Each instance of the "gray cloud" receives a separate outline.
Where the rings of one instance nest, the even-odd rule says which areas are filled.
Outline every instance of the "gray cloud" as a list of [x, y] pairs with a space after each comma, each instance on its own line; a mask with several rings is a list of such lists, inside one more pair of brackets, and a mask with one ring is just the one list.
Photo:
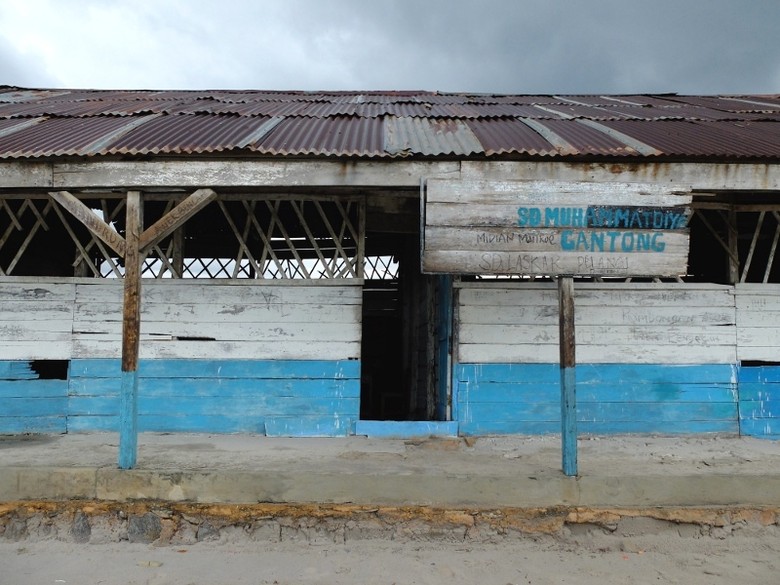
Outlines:
[[[46, 85], [46, 79], [63, 86], [298, 89], [423, 89], [449, 91], [532, 93], [617, 93], [674, 91], [681, 93], [780, 93], [780, 42], [775, 30], [780, 19], [780, 2], [773, 0], [732, 1], [728, 0], [590, 0], [586, 2], [571, 0], [394, 0], [390, 2], [293, 0], [253, 2], [248, 0], [140, 2], [84, 0], [55, 4], [53, 0], [27, 0], [39, 6], [35, 26], [54, 47], [36, 56], [25, 55], [11, 45], [19, 32], [2, 30], [7, 42], [0, 42], [1, 66], [31, 85]], [[0, 7], [0, 28], [14, 26], [13, 12]]]

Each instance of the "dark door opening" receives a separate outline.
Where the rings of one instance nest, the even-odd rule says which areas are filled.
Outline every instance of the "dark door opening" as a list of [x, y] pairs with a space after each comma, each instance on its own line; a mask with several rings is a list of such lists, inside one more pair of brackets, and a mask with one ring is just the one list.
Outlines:
[[361, 376], [361, 409], [360, 416], [362, 420], [391, 420], [404, 421], [445, 420], [446, 412], [447, 391], [442, 391], [440, 363], [442, 359], [441, 347], [437, 332], [437, 278], [420, 273], [419, 242], [417, 236], [382, 238], [385, 243], [392, 242], [393, 269], [378, 276], [377, 271], [367, 271], [363, 294]]
[[403, 321], [397, 280], [372, 280], [365, 283], [363, 295], [363, 336], [361, 363], [361, 398], [360, 419], [365, 420], [406, 420], [409, 416], [409, 385], [404, 382], [403, 351]]

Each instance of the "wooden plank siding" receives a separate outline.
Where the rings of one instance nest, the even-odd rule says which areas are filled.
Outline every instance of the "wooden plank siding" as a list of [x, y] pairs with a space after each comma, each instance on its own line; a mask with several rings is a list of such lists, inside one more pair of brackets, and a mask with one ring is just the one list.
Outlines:
[[[359, 359], [360, 353], [361, 287], [356, 285], [333, 286], [320, 282], [296, 285], [259, 282], [233, 282], [209, 281], [195, 284], [190, 280], [145, 283], [142, 294], [141, 327], [141, 359], [313, 359]], [[73, 358], [117, 358], [121, 351], [121, 282], [100, 281], [94, 285], [79, 285], [76, 290], [73, 332]]]
[[[602, 283], [576, 283], [574, 292], [577, 345], [577, 424], [580, 431], [588, 434], [738, 432], [735, 300], [732, 287], [718, 285]], [[461, 434], [522, 433], [560, 433], [560, 384], [557, 291], [553, 283], [497, 283], [461, 284], [458, 295], [458, 365], [455, 373]]]
[[[362, 281], [266, 281], [180, 281], [144, 281], [142, 300], [141, 357], [139, 369], [139, 423], [141, 431], [250, 432], [277, 435], [333, 436], [352, 433], [359, 414]], [[0, 415], [0, 433], [117, 430], [121, 376], [122, 280], [6, 278], [0, 283], [0, 394], [5, 407]], [[39, 380], [29, 367], [34, 360], [69, 360], [67, 380]]]
[[738, 355], [741, 365], [739, 375], [739, 407], [741, 432], [745, 435], [780, 439], [780, 284], [739, 284], [735, 286], [738, 330]]
[[[685, 364], [736, 363], [736, 332], [733, 288], [728, 286], [683, 284], [577, 283], [574, 291], [578, 363], [616, 363]], [[553, 283], [521, 283], [472, 286], [464, 283], [459, 290], [458, 363], [558, 363], [558, 290]]]
[[66, 410], [68, 387], [67, 380], [40, 380], [28, 361], [6, 361], [0, 363], [0, 433], [18, 434], [27, 433], [62, 433], [66, 431]]
[[[359, 412], [360, 368], [358, 361], [302, 360], [231, 360], [160, 359], [141, 361], [139, 367], [139, 430], [144, 431], [183, 432], [247, 432], [280, 436], [300, 435], [313, 436], [347, 435], [352, 431]], [[118, 426], [119, 384], [119, 359], [77, 359], [71, 363], [68, 408], [68, 429], [72, 431], [116, 430]]]

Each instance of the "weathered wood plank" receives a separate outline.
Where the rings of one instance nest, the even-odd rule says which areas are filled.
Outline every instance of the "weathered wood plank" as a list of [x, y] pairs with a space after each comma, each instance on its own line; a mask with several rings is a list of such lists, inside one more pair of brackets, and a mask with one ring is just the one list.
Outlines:
[[[350, 341], [359, 341], [361, 337], [360, 324], [354, 321], [337, 320], [330, 323], [319, 322], [271, 323], [259, 324], [237, 320], [233, 322], [200, 322], [150, 321], [145, 319], [142, 313], [141, 340], [157, 340], [181, 338], [183, 340], [198, 338], [220, 341], [282, 340], [309, 341], [326, 343], [331, 340]], [[103, 334], [117, 337], [121, 335], [121, 323], [117, 321], [96, 321], [82, 321], [72, 326], [74, 335], [79, 339], [86, 339], [89, 334]], [[6, 338], [3, 326], [0, 322], [0, 339]], [[67, 332], [70, 336], [70, 327]]]
[[426, 198], [429, 204], [442, 203], [492, 205], [508, 205], [516, 219], [518, 191], [520, 187], [524, 196], [524, 200], [527, 204], [550, 206], [551, 199], [562, 200], [572, 206], [592, 204], [600, 200], [607, 199], [614, 205], [637, 205], [670, 206], [682, 205], [691, 199], [684, 193], [689, 189], [684, 186], [678, 188], [679, 194], [669, 193], [676, 188], [668, 183], [608, 182], [532, 180], [513, 181], [488, 179], [478, 180], [431, 179], [427, 182], [428, 188]]
[[[348, 305], [340, 306], [331, 304], [301, 305], [253, 305], [237, 304], [233, 305], [184, 303], [174, 304], [150, 303], [143, 306], [141, 314], [144, 320], [155, 322], [175, 321], [184, 321], [190, 323], [267, 323], [271, 324], [288, 323], [305, 323], [315, 321], [330, 323], [345, 321], [359, 324], [361, 317], [360, 305]], [[82, 323], [92, 321], [115, 321], [121, 319], [121, 305], [117, 303], [104, 304], [90, 303], [77, 303], [75, 307], [74, 328], [79, 329]]]
[[[678, 307], [682, 310], [691, 307], [712, 307], [731, 308], [735, 305], [733, 291], [728, 287], [713, 289], [688, 289], [686, 285], [677, 286], [669, 283], [655, 284], [653, 289], [640, 288], [641, 284], [599, 284], [600, 288], [590, 288], [592, 283], [577, 283], [575, 298], [577, 306], [646, 307]], [[495, 287], [482, 289], [462, 288], [459, 293], [464, 305], [473, 306], [500, 306], [507, 307], [552, 306], [557, 302], [557, 294], [552, 287], [539, 288], [531, 283], [501, 288]]]
[[50, 163], [7, 161], [0, 162], [0, 187], [17, 188], [15, 189], [34, 188], [49, 188], [53, 187], [52, 166]]
[[609, 163], [494, 161], [462, 161], [460, 178], [464, 180], [494, 180], [499, 181], [528, 180], [553, 181], [581, 181], [599, 183], [628, 182], [667, 184], [687, 187], [697, 190], [780, 190], [780, 169], [777, 164], [708, 163], [633, 162]]
[[[281, 343], [277, 341], [242, 341], [238, 342], [220, 341], [150, 341], [140, 346], [140, 359], [264, 359], [335, 360], [360, 358], [360, 344], [356, 342], [331, 341], [326, 344], [307, 341]], [[78, 338], [73, 340], [72, 356], [79, 359], [92, 358], [117, 358], [121, 356], [121, 345], [119, 340], [108, 339], [102, 340], [90, 336], [84, 339]]]
[[[735, 325], [735, 313], [733, 309], [716, 307], [691, 307], [680, 309], [673, 307], [644, 307], [640, 305], [635, 307], [590, 306], [587, 310], [578, 311], [575, 317], [576, 325], [601, 325], [649, 327], [688, 327], [731, 326]], [[461, 308], [460, 321], [462, 325], [477, 324], [502, 324], [553, 325], [557, 324], [557, 308], [553, 306], [514, 306], [504, 307], [500, 305], [476, 306], [463, 305]]]
[[[522, 232], [501, 227], [446, 227], [428, 226], [425, 235], [425, 246], [431, 250], [470, 251], [491, 252], [495, 251], [510, 252], [537, 252], [548, 253], [559, 251], [564, 243], [580, 246], [582, 253], [621, 251], [621, 239], [616, 231], [605, 229], [590, 229], [587, 238], [578, 243], [571, 230], [564, 228], [547, 228], [529, 229]], [[641, 253], [641, 248], [645, 245], [644, 252], [653, 253], [653, 247], [663, 245], [665, 254], [688, 254], [688, 233], [663, 233], [660, 239], [655, 237], [656, 232], [649, 230], [637, 230], [632, 232], [636, 236], [631, 241], [631, 252]]]
[[698, 190], [780, 190], [780, 169], [772, 163], [734, 163], [638, 162], [608, 163], [505, 161], [432, 161], [428, 162], [398, 161], [383, 162], [371, 161], [177, 161], [108, 161], [73, 163], [2, 162], [0, 188], [34, 188], [116, 187], [141, 188], [150, 186], [193, 187], [244, 186], [271, 185], [277, 188], [296, 185], [331, 185], [396, 186], [417, 187], [422, 177], [450, 177], [468, 180], [537, 180], [611, 182], [635, 182], [683, 185]]
[[22, 301], [24, 302], [6, 302], [0, 303], [0, 322], [9, 323], [15, 323], [21, 320], [30, 321], [53, 321], [72, 320], [73, 316], [73, 305], [66, 302], [55, 301], [51, 302], [46, 301], [32, 302]]
[[49, 282], [40, 282], [21, 280], [17, 280], [12, 277], [0, 279], [0, 301], [4, 302], [30, 301], [38, 303], [42, 301], [73, 301], [75, 297], [75, 285], [71, 283], [51, 281]]
[[[302, 286], [279, 284], [268, 285], [260, 281], [246, 281], [239, 286], [220, 281], [204, 281], [184, 280], [165, 282], [144, 280], [142, 295], [143, 303], [175, 303], [190, 302], [271, 305], [283, 303], [308, 305], [322, 303], [351, 304], [360, 304], [362, 297], [362, 287], [343, 280], [341, 286], [313, 284]], [[122, 301], [121, 281], [112, 281], [107, 279], [96, 285], [76, 285], [76, 302], [85, 302]]]
[[551, 275], [562, 274], [624, 277], [653, 275], [682, 274], [687, 272], [688, 254], [674, 254], [667, 257], [659, 257], [649, 254], [601, 253], [593, 254], [585, 252], [581, 254], [543, 253], [526, 253], [498, 251], [473, 253], [458, 251], [440, 251], [428, 250], [425, 255], [423, 269], [427, 272], [440, 272], [458, 274], [505, 274], [528, 275]]
[[456, 161], [395, 161], [391, 162], [364, 161], [220, 160], [158, 161], [92, 161], [85, 163], [63, 163], [52, 166], [53, 182], [57, 188], [106, 187], [142, 188], [156, 186], [187, 187], [241, 187], [286, 188], [299, 186], [418, 187], [423, 176], [458, 176], [461, 164]]
[[17, 340], [10, 343], [4, 343], [0, 349], [0, 355], [3, 360], [67, 360], [71, 358], [73, 353], [73, 340], [70, 338], [66, 340], [61, 340], [44, 343], [38, 340]]
[[[733, 346], [735, 342], [735, 328], [715, 326], [701, 328], [696, 326], [647, 328], [643, 327], [607, 325], [585, 325], [577, 324], [577, 336], [578, 348], [587, 345], [625, 345], [635, 342], [639, 348], [646, 344], [682, 347], [702, 345], [711, 346], [721, 345]], [[462, 343], [478, 343], [498, 345], [511, 345], [515, 343], [558, 344], [559, 335], [555, 325], [496, 324], [472, 324], [460, 330], [459, 337]]]

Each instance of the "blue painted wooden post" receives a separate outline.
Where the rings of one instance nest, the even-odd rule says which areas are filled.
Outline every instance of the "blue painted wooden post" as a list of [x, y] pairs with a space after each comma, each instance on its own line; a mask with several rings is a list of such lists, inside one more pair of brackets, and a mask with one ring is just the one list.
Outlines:
[[576, 408], [575, 336], [574, 311], [573, 278], [569, 276], [562, 276], [558, 278], [559, 306], [561, 404], [562, 440], [562, 469], [564, 474], [568, 476], [576, 476], [578, 472], [577, 467], [577, 431]]
[[126, 218], [124, 296], [123, 307], [122, 366], [119, 427], [119, 468], [130, 469], [135, 466], [137, 458], [137, 434], [138, 370], [140, 323], [140, 294], [141, 284], [140, 271], [141, 257], [139, 245], [139, 239], [143, 228], [141, 194], [137, 191], [130, 191], [127, 195]]

